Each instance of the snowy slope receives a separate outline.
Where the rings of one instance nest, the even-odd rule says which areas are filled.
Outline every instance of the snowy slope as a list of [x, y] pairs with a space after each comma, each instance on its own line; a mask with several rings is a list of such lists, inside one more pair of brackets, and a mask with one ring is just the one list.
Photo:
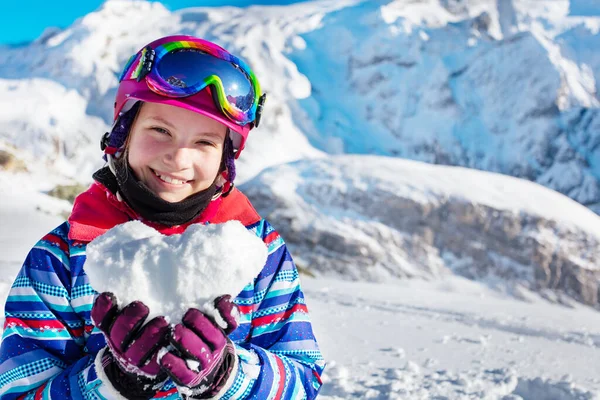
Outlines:
[[[338, 1], [324, 0], [277, 7], [221, 8], [196, 8], [170, 12], [160, 4], [136, 0], [111, 0], [63, 31], [52, 29], [27, 46], [4, 48], [0, 55], [0, 101], [10, 110], [31, 110], [30, 97], [37, 100], [33, 111], [0, 113], [0, 139], [40, 156], [43, 161], [67, 160], [73, 168], [59, 168], [68, 176], [89, 180], [90, 152], [97, 148], [97, 139], [109, 125], [116, 78], [127, 57], [145, 43], [161, 35], [182, 32], [206, 37], [244, 56], [254, 68], [269, 96], [263, 128], [253, 133], [241, 162], [241, 182], [271, 165], [327, 153], [374, 153], [494, 171], [529, 179], [559, 191], [597, 211], [600, 200], [599, 102], [600, 74], [600, 13], [594, 0], [503, 0]], [[75, 107], [51, 107], [45, 103], [49, 92], [56, 92], [55, 105], [76, 103]]]
[[[324, 386], [318, 399], [329, 400], [354, 399], [474, 399], [533, 400], [546, 399], [575, 400], [600, 398], [600, 368], [597, 361], [600, 356], [600, 313], [576, 304], [569, 307], [551, 304], [532, 295], [527, 302], [508, 297], [479, 283], [449, 275], [433, 281], [409, 280], [396, 283], [363, 283], [302, 276], [302, 282], [316, 335], [328, 365], [323, 376]], [[42, 194], [33, 194], [25, 176], [19, 179], [0, 173], [0, 184], [16, 188], [13, 194], [0, 197], [0, 297], [2, 303], [24, 257], [35, 241], [61, 222], [61, 218], [47, 214], [47, 210], [68, 209]], [[272, 221], [277, 226], [284, 221]]]
[[58, 175], [71, 177], [86, 182], [93, 172], [101, 166], [103, 161], [99, 153], [99, 138], [98, 133], [106, 130], [106, 124], [99, 118], [86, 114], [87, 101], [74, 89], [68, 89], [54, 81], [37, 78], [22, 80], [14, 80], [0, 79], [0, 138], [0, 147], [14, 153], [6, 144], [28, 152], [17, 157], [30, 157], [27, 163], [32, 169], [45, 164]]
[[23, 262], [30, 248], [44, 235], [52, 229], [59, 225], [70, 212], [71, 206], [68, 202], [50, 197], [39, 191], [42, 181], [46, 186], [46, 190], [50, 190], [56, 183], [62, 183], [53, 180], [52, 176], [37, 170], [32, 173], [8, 174], [0, 171], [0, 185], [3, 189], [0, 198], [0, 300], [4, 305], [8, 289], [14, 280], [20, 266]]
[[530, 290], [540, 291], [550, 298], [569, 303], [565, 295], [591, 305], [599, 306], [600, 258], [600, 216], [563, 195], [528, 181], [503, 175], [456, 167], [439, 166], [389, 157], [345, 155], [316, 160], [306, 160], [267, 169], [254, 179], [241, 187], [261, 214], [276, 224], [298, 257], [298, 263], [316, 275], [387, 283], [395, 278], [414, 277], [433, 280], [452, 273], [479, 280], [520, 297]]

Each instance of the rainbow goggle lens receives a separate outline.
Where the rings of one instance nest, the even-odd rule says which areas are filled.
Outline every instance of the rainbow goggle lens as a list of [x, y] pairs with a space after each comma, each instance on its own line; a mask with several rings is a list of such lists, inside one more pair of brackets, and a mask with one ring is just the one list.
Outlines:
[[173, 98], [181, 98], [193, 95], [210, 85], [215, 102], [227, 118], [239, 125], [245, 125], [254, 121], [254, 126], [258, 126], [262, 106], [265, 100], [265, 94], [261, 95], [260, 85], [254, 74], [245, 62], [210, 42], [188, 41], [176, 41], [162, 44], [155, 48], [146, 47], [129, 59], [119, 80], [135, 79], [139, 82], [144, 78], [149, 89], [160, 95]]

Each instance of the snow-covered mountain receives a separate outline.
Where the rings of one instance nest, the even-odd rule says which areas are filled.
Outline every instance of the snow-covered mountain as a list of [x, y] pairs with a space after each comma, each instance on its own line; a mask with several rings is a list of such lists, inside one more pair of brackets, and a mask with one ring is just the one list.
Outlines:
[[600, 306], [600, 216], [563, 195], [528, 181], [498, 174], [457, 167], [440, 166], [388, 157], [344, 155], [317, 160], [305, 160], [267, 169], [254, 179], [241, 187], [261, 214], [275, 223], [289, 244], [299, 266], [316, 275], [375, 282], [389, 282], [395, 278], [414, 277], [432, 280], [455, 274], [482, 282], [520, 298], [526, 298], [531, 291], [541, 292], [549, 300], [570, 304], [569, 297], [596, 307]]
[[158, 3], [135, 0], [110, 0], [63, 31], [51, 28], [29, 45], [2, 48], [0, 55], [0, 141], [27, 150], [59, 172], [85, 182], [101, 161], [97, 154], [98, 138], [109, 125], [117, 76], [127, 57], [147, 42], [159, 36], [179, 32], [198, 35], [220, 43], [250, 61], [269, 96], [264, 124], [253, 136], [240, 162], [243, 181], [274, 164], [331, 153], [352, 153], [389, 155], [435, 163], [470, 167], [526, 178], [561, 192], [600, 213], [600, 54], [600, 7], [595, 0], [445, 0], [395, 1], [323, 0], [276, 7], [222, 8], [197, 8], [171, 12]]

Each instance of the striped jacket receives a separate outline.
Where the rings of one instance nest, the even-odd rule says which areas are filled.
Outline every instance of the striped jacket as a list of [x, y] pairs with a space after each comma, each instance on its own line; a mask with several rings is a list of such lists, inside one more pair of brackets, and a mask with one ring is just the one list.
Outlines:
[[[0, 352], [0, 399], [112, 399], [115, 391], [95, 363], [98, 352], [106, 346], [103, 335], [91, 322], [90, 313], [96, 293], [84, 270], [86, 243], [112, 227], [135, 217], [130, 209], [98, 182], [77, 198], [70, 218], [39, 241], [30, 252], [10, 291], [5, 307], [5, 323]], [[212, 205], [195, 222], [215, 223], [238, 219], [268, 245], [268, 258], [263, 270], [235, 299], [241, 313], [240, 326], [230, 336], [236, 347], [240, 367], [231, 386], [222, 394], [221, 399], [314, 399], [321, 385], [320, 378], [324, 365], [311, 325], [298, 277], [298, 272], [283, 240], [267, 221], [259, 217], [243, 194], [236, 189], [218, 204]], [[172, 381], [168, 380], [154, 399], [182, 399]], [[162, 230], [166, 234], [182, 232], [186, 226]]]

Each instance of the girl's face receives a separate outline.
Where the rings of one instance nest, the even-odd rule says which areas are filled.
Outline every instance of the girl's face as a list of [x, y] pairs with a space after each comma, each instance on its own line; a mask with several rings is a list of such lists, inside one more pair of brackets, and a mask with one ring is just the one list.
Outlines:
[[227, 132], [226, 126], [206, 116], [181, 108], [164, 104], [144, 103], [140, 109], [130, 131], [128, 147], [128, 159], [135, 176], [159, 197], [168, 202], [178, 202], [209, 187], [215, 180], [220, 168], [224, 142]]

